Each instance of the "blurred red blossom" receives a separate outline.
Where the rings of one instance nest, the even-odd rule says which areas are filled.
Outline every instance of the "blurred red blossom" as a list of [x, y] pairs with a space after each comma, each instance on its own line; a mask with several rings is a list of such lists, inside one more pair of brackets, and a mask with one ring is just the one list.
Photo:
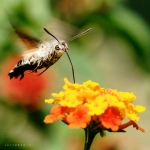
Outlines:
[[7, 61], [9, 63], [5, 63], [1, 69], [2, 69], [0, 77], [1, 86], [0, 84], [1, 91], [1, 95], [8, 99], [11, 102], [13, 102], [21, 105], [29, 110], [35, 110], [39, 109], [43, 98], [46, 93], [46, 91], [50, 89], [52, 84], [50, 83], [52, 82], [51, 79], [50, 74], [44, 73], [42, 75], [38, 76], [38, 73], [34, 74], [36, 73], [27, 74], [29, 73], [27, 72], [24, 73], [26, 74], [23, 80], [19, 80], [19, 76], [17, 79], [11, 79], [11, 81], [7, 75], [9, 72], [16, 64], [21, 58], [22, 57], [16, 56], [12, 59]]

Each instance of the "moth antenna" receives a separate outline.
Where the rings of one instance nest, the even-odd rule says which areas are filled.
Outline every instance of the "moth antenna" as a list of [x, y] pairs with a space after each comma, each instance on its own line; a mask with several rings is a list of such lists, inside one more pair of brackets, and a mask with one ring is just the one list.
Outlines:
[[90, 28], [85, 31], [76, 35], [70, 39], [69, 38], [68, 42], [72, 41], [77, 38], [84, 35], [85, 34], [91, 31], [92, 31], [93, 28]]
[[71, 65], [73, 78], [74, 84], [75, 82], [75, 77], [73, 65], [69, 55], [67, 51], [65, 51], [68, 57], [69, 61]]
[[48, 34], [55, 38], [58, 42], [59, 43], [60, 43], [58, 39], [51, 33], [45, 28], [43, 28]]

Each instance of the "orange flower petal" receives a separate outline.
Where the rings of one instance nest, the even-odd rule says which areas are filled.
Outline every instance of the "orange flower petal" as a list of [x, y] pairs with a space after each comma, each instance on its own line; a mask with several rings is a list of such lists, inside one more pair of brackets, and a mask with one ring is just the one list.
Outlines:
[[87, 113], [88, 113], [88, 109], [87, 107], [83, 105], [78, 105], [80, 106], [77, 106], [74, 112], [68, 116], [67, 117], [66, 119], [68, 123], [70, 128], [78, 128], [82, 127], [80, 128], [85, 128], [89, 122], [90, 122], [91, 118]]
[[114, 107], [110, 107], [103, 113], [105, 114], [102, 114], [99, 118], [101, 122], [104, 127], [104, 128], [109, 129], [111, 129], [113, 131], [117, 131], [119, 127], [121, 124], [122, 119], [120, 113], [118, 109]]
[[53, 123], [55, 120], [55, 116], [51, 115], [47, 115], [44, 120], [45, 123]]

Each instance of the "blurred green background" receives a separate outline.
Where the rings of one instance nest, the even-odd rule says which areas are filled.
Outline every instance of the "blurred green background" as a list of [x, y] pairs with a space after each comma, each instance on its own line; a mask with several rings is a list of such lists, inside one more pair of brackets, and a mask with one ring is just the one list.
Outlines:
[[29, 150], [82, 150], [84, 141], [84, 133], [82, 129], [69, 129], [66, 125], [61, 122], [57, 122], [49, 125], [44, 124], [43, 119], [49, 112], [51, 106], [44, 103], [44, 99], [51, 98], [51, 92], [59, 92], [64, 84], [63, 79], [65, 76], [73, 83], [71, 69], [67, 56], [64, 54], [61, 59], [43, 74], [39, 77], [35, 74], [30, 74], [25, 76], [24, 80], [15, 79], [9, 80], [7, 74], [19, 60], [24, 47], [20, 46], [16, 36], [13, 33], [13, 29], [8, 20], [8, 17], [17, 23], [18, 27], [25, 28], [32, 36], [44, 40], [52, 39], [43, 29], [45, 27], [58, 38], [68, 40], [73, 36], [91, 27], [93, 28], [93, 31], [69, 43], [69, 53], [74, 66], [75, 72], [76, 82], [81, 83], [85, 81], [90, 80], [97, 82], [103, 87], [116, 89], [122, 91], [134, 92], [137, 98], [134, 104], [140, 104], [146, 106], [146, 112], [140, 115], [141, 118], [138, 124], [146, 130], [145, 134], [130, 127], [126, 129], [127, 133], [108, 133], [106, 137], [101, 138], [98, 134], [90, 150], [150, 150], [150, 110], [149, 112], [150, 104], [149, 100], [150, 98], [150, 10], [149, 12], [150, 1], [130, 0], [97, 0], [93, 1], [87, 0], [29, 0], [2, 0], [0, 4], [0, 94], [0, 149]]

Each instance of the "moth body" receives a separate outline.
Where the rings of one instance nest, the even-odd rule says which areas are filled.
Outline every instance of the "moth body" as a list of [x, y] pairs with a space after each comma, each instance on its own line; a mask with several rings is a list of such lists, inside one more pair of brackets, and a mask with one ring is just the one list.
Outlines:
[[[24, 75], [25, 71], [30, 70], [30, 73], [37, 72], [38, 69], [42, 69], [45, 68], [39, 75], [40, 75], [44, 72], [52, 65], [59, 60], [60, 57], [65, 53], [67, 54], [69, 61], [71, 65], [74, 83], [75, 83], [74, 69], [69, 55], [67, 51], [68, 50], [68, 46], [66, 42], [63, 40], [59, 40], [45, 28], [44, 29], [46, 32], [54, 38], [54, 40], [46, 41], [42, 42], [37, 39], [34, 38], [25, 33], [20, 30], [18, 30], [12, 25], [14, 28], [16, 33], [23, 42], [27, 47], [29, 50], [33, 50], [29, 52], [31, 53], [27, 53], [24, 58], [21, 59], [8, 74], [11, 80], [14, 76], [14, 78], [18, 78], [19, 75], [21, 81], [24, 77]], [[91, 31], [93, 29], [91, 28], [90, 28], [85, 31], [72, 37], [68, 42], [69, 42]]]
[[29, 53], [16, 64], [14, 68], [10, 71], [8, 75], [9, 75], [10, 79], [14, 77], [17, 78], [20, 74], [20, 80], [24, 78], [24, 72], [28, 70], [30, 70], [31, 74], [33, 72], [37, 72], [38, 69], [42, 69], [45, 68], [45, 70], [39, 74], [39, 75], [43, 73], [45, 71], [52, 65], [56, 62], [58, 61], [58, 60], [63, 54], [65, 52], [68, 50], [68, 46], [66, 42], [63, 40], [59, 40], [59, 42], [56, 40], [49, 40], [51, 41], [47, 41], [39, 43], [37, 47], [37, 50], [33, 51], [34, 52]]

